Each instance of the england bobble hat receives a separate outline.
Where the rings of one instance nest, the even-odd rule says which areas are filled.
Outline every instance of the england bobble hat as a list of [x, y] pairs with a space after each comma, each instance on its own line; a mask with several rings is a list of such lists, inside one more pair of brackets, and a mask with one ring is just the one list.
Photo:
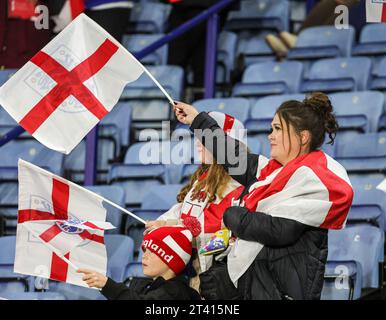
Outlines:
[[235, 139], [245, 143], [245, 128], [242, 122], [232, 116], [229, 115], [221, 112], [213, 111], [208, 113], [217, 123], [224, 131], [226, 133], [231, 137]]
[[148, 249], [159, 257], [169, 268], [173, 270], [176, 275], [183, 271], [190, 260], [192, 253], [192, 233], [186, 228], [182, 226], [163, 226], [155, 229], [145, 235], [142, 244], [142, 250]]

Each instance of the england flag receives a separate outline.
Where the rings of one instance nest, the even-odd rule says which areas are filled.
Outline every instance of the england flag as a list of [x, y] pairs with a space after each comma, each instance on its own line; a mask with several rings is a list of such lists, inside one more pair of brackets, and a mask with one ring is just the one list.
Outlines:
[[136, 81], [145, 72], [160, 87], [158, 83], [150, 74], [125, 48], [96, 23], [85, 15], [81, 13], [77, 18], [18, 71], [0, 89], [0, 103], [11, 116], [27, 131], [45, 146], [57, 151], [68, 154], [101, 119], [115, 106], [126, 84]]
[[104, 230], [113, 229], [113, 225], [106, 221], [106, 212], [101, 197], [79, 186], [23, 160], [19, 160], [19, 203], [17, 233], [14, 272], [24, 274], [42, 277], [87, 287], [86, 283], [82, 279], [82, 274], [75, 272], [79, 268], [86, 268], [95, 270], [106, 275], [107, 265], [107, 256], [104, 241]]
[[386, 22], [386, 0], [366, 0], [366, 21], [369, 22]]

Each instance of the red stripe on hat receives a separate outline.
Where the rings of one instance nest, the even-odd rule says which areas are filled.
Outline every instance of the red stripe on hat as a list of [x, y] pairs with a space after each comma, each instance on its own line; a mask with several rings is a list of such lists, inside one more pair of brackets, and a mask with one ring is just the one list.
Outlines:
[[225, 114], [224, 126], [223, 127], [224, 132], [229, 133], [229, 132], [232, 128], [234, 124], [235, 118], [227, 114]]
[[382, 5], [382, 9], [381, 22], [386, 22], [386, 7], [383, 3]]

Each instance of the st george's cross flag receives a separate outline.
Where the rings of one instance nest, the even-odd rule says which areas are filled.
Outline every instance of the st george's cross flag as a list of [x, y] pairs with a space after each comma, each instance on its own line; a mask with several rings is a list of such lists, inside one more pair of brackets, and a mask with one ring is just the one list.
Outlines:
[[86, 283], [82, 279], [82, 274], [76, 273], [76, 268], [89, 268], [106, 275], [107, 263], [107, 256], [104, 241], [104, 230], [113, 229], [113, 225], [106, 221], [106, 210], [104, 206], [104, 202], [101, 197], [79, 186], [34, 165], [20, 159], [18, 165], [19, 173], [19, 201], [14, 272], [24, 274], [42, 277], [87, 287]]
[[366, 0], [366, 22], [386, 22], [386, 0]]
[[23, 128], [44, 145], [54, 150], [68, 154], [101, 119], [110, 111], [118, 101], [126, 84], [136, 81], [144, 72], [150, 77], [172, 103], [173, 101], [149, 72], [117, 41], [96, 23], [84, 14], [81, 14], [18, 71], [0, 88], [0, 104]]

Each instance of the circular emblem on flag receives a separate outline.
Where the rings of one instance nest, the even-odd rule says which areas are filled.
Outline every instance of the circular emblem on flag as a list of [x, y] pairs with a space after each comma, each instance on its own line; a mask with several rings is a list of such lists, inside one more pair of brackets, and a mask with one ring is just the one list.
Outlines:
[[68, 220], [64, 222], [62, 221], [57, 221], [56, 224], [63, 232], [70, 234], [79, 234], [83, 232], [84, 230], [85, 229], [81, 228], [83, 221], [80, 220], [75, 218], [69, 218]]

